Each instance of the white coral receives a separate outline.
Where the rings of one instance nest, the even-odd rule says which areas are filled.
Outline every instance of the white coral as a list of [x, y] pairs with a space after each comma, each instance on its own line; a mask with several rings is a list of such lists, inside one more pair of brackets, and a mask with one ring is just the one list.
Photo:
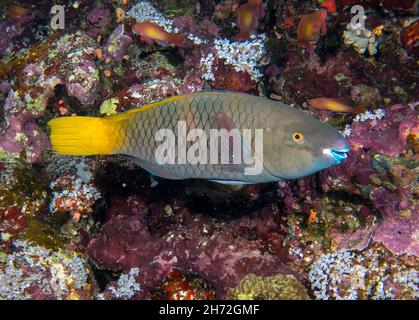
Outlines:
[[375, 55], [378, 51], [378, 47], [379, 43], [378, 39], [373, 32], [363, 27], [359, 24], [355, 24], [349, 23], [346, 28], [348, 29], [343, 33], [344, 44], [351, 45], [358, 53], [363, 54], [368, 50], [368, 52], [371, 56]]

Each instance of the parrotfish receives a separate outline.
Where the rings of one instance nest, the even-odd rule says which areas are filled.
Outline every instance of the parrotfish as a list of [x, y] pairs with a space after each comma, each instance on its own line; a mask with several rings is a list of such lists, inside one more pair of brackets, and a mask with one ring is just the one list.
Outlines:
[[232, 39], [241, 41], [249, 39], [250, 35], [253, 30], [257, 29], [258, 25], [258, 20], [262, 18], [265, 14], [263, 6], [263, 0], [250, 0], [241, 6], [238, 10], [238, 23], [240, 31], [237, 35]]
[[352, 107], [337, 99], [331, 98], [315, 98], [313, 99], [307, 100], [309, 104], [314, 107], [321, 110], [326, 110], [336, 112], [347, 113], [351, 113], [356, 114], [360, 113], [365, 109], [365, 105], [359, 105], [356, 107]]
[[326, 9], [328, 13], [335, 13], [336, 11], [336, 7], [335, 0], [319, 0], [320, 6]]
[[161, 26], [153, 22], [146, 21], [144, 22], [135, 23], [132, 27], [132, 30], [137, 34], [139, 34], [142, 40], [151, 45], [155, 42], [160, 43], [158, 44], [164, 45], [173, 44], [179, 47], [185, 48], [187, 46], [184, 42], [184, 38], [182, 34], [172, 34], [168, 32]]
[[327, 29], [326, 25], [327, 11], [326, 9], [322, 9], [318, 11], [310, 14], [302, 15], [299, 22], [297, 29], [297, 39], [308, 51], [311, 56], [314, 50], [314, 45], [318, 40], [321, 34], [325, 34]]
[[88, 117], [78, 116], [57, 118], [49, 121], [51, 145], [55, 152], [66, 155], [76, 155], [121, 154], [129, 157], [151, 174], [170, 179], [204, 179], [226, 184], [248, 184], [272, 182], [287, 179], [294, 179], [309, 175], [342, 162], [350, 149], [348, 143], [339, 131], [304, 112], [277, 101], [233, 91], [203, 91], [180, 96], [175, 96], [119, 114], [105, 117]]

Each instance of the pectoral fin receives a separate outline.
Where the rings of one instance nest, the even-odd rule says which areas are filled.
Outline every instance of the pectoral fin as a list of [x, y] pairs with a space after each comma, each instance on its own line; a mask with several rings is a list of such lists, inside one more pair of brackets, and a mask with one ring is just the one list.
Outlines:
[[[244, 164], [249, 165], [252, 163], [247, 163], [248, 159], [252, 159], [251, 154], [252, 149], [250, 145], [252, 141], [245, 141], [245, 140], [231, 119], [226, 113], [220, 112], [215, 116], [216, 123], [218, 127], [218, 130], [225, 129], [230, 135], [226, 136], [221, 134], [220, 145], [220, 151], [219, 157], [220, 163], [216, 165], [226, 171], [233, 172], [244, 172]], [[234, 141], [240, 141], [240, 154], [235, 154], [234, 149], [232, 143]], [[228, 153], [221, 152], [221, 150], [228, 150]], [[236, 161], [238, 157], [241, 161]], [[246, 158], [246, 164], [244, 160], [245, 160]]]

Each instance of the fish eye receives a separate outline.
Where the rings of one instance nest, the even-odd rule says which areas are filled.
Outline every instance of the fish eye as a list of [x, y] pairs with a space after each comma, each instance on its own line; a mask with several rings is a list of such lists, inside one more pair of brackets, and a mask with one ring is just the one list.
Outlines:
[[304, 135], [302, 133], [298, 132], [294, 132], [292, 135], [293, 141], [297, 143], [302, 143], [304, 140]]

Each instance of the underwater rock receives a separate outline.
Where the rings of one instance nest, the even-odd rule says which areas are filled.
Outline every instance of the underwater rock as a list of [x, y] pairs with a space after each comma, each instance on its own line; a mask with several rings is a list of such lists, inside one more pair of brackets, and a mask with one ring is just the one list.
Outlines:
[[69, 95], [75, 97], [81, 102], [85, 104], [92, 104], [96, 98], [97, 91], [98, 87], [99, 73], [93, 61], [86, 60], [82, 61], [80, 65], [74, 66], [73, 73], [69, 75], [69, 81], [66, 85]]
[[32, 20], [32, 15], [27, 15], [23, 16], [20, 16], [15, 19], [6, 19], [0, 22], [0, 31], [1, 29], [0, 38], [0, 57], [7, 56], [14, 52], [13, 41], [24, 33], [25, 30]]
[[191, 16], [185, 15], [184, 16], [176, 17], [173, 21], [173, 26], [179, 30], [182, 34], [188, 34], [188, 39], [192, 41], [196, 45], [202, 44], [206, 41], [203, 39], [211, 39], [216, 38], [219, 34], [220, 30], [218, 26], [206, 18], [201, 24], [197, 24]]
[[239, 284], [236, 288], [230, 289], [227, 295], [227, 299], [236, 300], [310, 300], [305, 288], [293, 275], [279, 275], [263, 278], [250, 274], [241, 280]]
[[[138, 22], [150, 21], [164, 28], [166, 32], [173, 33], [181, 33], [186, 35], [186, 42], [190, 42], [191, 48], [184, 52], [186, 70], [193, 67], [194, 76], [187, 77], [188, 85], [193, 86], [199, 86], [200, 84], [196, 79], [207, 81], [214, 84], [215, 88], [220, 89], [241, 90], [247, 92], [255, 91], [258, 82], [262, 76], [261, 69], [269, 63], [269, 57], [266, 53], [265, 43], [265, 39], [263, 35], [256, 36], [244, 42], [237, 42], [224, 38], [215, 38], [219, 32], [218, 28], [211, 21], [204, 21], [200, 26], [195, 23], [191, 17], [187, 16], [179, 17], [172, 20], [164, 17], [147, 1], [137, 3], [127, 14], [133, 17]], [[195, 68], [200, 65], [200, 70]]]
[[407, 52], [416, 56], [417, 58], [419, 55], [419, 44], [418, 46], [419, 38], [419, 19], [413, 22], [404, 29], [402, 31], [400, 34], [402, 45], [402, 46]]
[[110, 23], [110, 12], [108, 8], [95, 7], [95, 8], [91, 10], [88, 14], [88, 17], [87, 17], [90, 23], [95, 24], [99, 23], [107, 25]]
[[25, 300], [57, 299], [60, 300], [81, 300], [92, 299], [94, 295], [95, 286], [90, 269], [87, 263], [80, 255], [63, 250], [49, 250], [41, 246], [30, 244], [24, 241], [13, 241], [14, 252], [6, 256], [4, 264], [0, 263], [0, 299]]
[[139, 275], [139, 268], [131, 268], [128, 273], [123, 273], [119, 276], [118, 280], [109, 284], [101, 294], [99, 294], [97, 298], [104, 300], [116, 299], [123, 300], [131, 299], [135, 298], [136, 294], [142, 291], [141, 286], [137, 283], [135, 278]]
[[119, 25], [111, 34], [106, 45], [105, 56], [115, 60], [115, 62], [120, 63], [123, 59], [127, 52], [128, 47], [133, 41], [131, 37], [126, 34], [124, 25]]
[[227, 65], [230, 65], [237, 72], [245, 72], [249, 74], [251, 79], [257, 81], [262, 75], [260, 68], [267, 65], [269, 62], [269, 57], [266, 56], [265, 46], [263, 36], [255, 39], [244, 42], [232, 42], [227, 39], [216, 39], [214, 43], [215, 53], [209, 53], [208, 56], [202, 58], [201, 63], [203, 70], [209, 74], [203, 77], [208, 80], [216, 79], [210, 74], [217, 70], [217, 66], [213, 63], [220, 61]]
[[401, 197], [382, 188], [373, 191], [372, 198], [375, 206], [383, 215], [383, 220], [374, 233], [373, 238], [375, 241], [383, 243], [393, 254], [400, 255], [406, 253], [410, 253], [419, 258], [419, 243], [418, 239], [419, 229], [419, 206], [417, 203], [412, 205], [409, 197], [413, 191], [410, 187], [400, 189]]
[[389, 11], [394, 11], [407, 14], [407, 13], [416, 14], [418, 13], [418, 10], [417, 1], [413, 0], [405, 0], [401, 1], [397, 0], [379, 0], [377, 1], [371, 0], [372, 2], [376, 2], [384, 8]]
[[100, 199], [101, 195], [90, 180], [84, 182], [80, 177], [72, 175], [64, 175], [51, 182], [50, 187], [53, 197], [50, 204], [50, 212], [67, 212], [71, 214], [73, 220], [78, 221], [82, 218], [87, 218], [93, 212], [92, 207], [96, 200]]
[[257, 83], [251, 79], [251, 76], [247, 72], [243, 71], [237, 71], [233, 68], [221, 62], [217, 67], [214, 73], [215, 80], [213, 85], [214, 89], [219, 90], [230, 90], [251, 93], [256, 91]]
[[48, 54], [47, 63], [49, 66], [46, 72], [48, 76], [60, 78], [62, 83], [66, 88], [69, 96], [77, 98], [81, 103], [89, 105], [93, 103], [97, 97], [99, 78], [99, 71], [93, 59], [97, 46], [96, 42], [85, 33], [79, 31], [72, 34], [66, 34], [54, 41], [51, 49]]
[[10, 206], [4, 210], [0, 208], [0, 242], [6, 241], [7, 238], [11, 235], [19, 233], [27, 229], [28, 227], [28, 223], [20, 210], [14, 207]]
[[323, 190], [341, 190], [364, 197], [370, 200], [374, 209], [381, 214], [383, 219], [374, 234], [374, 239], [381, 242], [394, 253], [399, 254], [408, 252], [417, 255], [418, 251], [416, 235], [419, 229], [417, 218], [418, 206], [415, 200], [417, 196], [417, 157], [412, 152], [408, 137], [412, 136], [417, 139], [419, 124], [416, 113], [407, 105], [396, 105], [388, 108], [378, 116], [368, 111], [357, 116], [352, 126], [349, 142], [353, 151], [347, 160], [340, 166], [328, 169], [321, 173]]
[[[73, 96], [83, 103], [89, 104], [95, 101], [98, 87], [99, 73], [94, 61], [89, 60], [89, 55], [94, 53], [94, 41], [80, 32], [72, 35], [66, 35], [52, 43], [44, 43], [37, 48], [27, 53], [27, 57], [23, 56], [18, 61], [22, 70], [12, 88], [16, 89], [10, 89], [4, 104], [4, 117], [7, 124], [6, 130], [3, 130], [0, 148], [10, 152], [16, 153], [26, 150], [28, 160], [33, 162], [38, 160], [42, 151], [47, 149], [50, 144], [46, 135], [36, 124], [36, 120], [43, 115], [47, 106], [49, 99], [55, 95], [55, 88], [59, 85], [64, 85], [67, 89], [69, 95]], [[32, 63], [24, 64], [26, 59], [34, 59]], [[14, 68], [12, 63], [9, 68]]]
[[419, 284], [417, 270], [405, 264], [397, 257], [391, 255], [387, 250], [378, 246], [374, 246], [365, 251], [360, 252], [345, 250], [339, 251], [321, 256], [318, 260], [311, 265], [309, 273], [309, 279], [314, 295], [316, 299], [334, 299], [338, 300], [371, 299], [379, 300], [388, 299], [417, 299], [419, 290]]
[[[261, 276], [267, 276], [280, 273], [289, 273], [278, 255], [266, 253], [261, 242], [268, 241], [270, 235], [277, 232], [279, 227], [275, 221], [276, 214], [268, 209], [264, 212], [258, 213], [228, 222], [218, 222], [202, 215], [192, 215], [190, 211], [179, 203], [175, 205], [171, 205], [173, 212], [164, 209], [161, 203], [145, 204], [144, 199], [132, 197], [126, 200], [114, 200], [108, 216], [111, 218], [103, 225], [102, 232], [91, 240], [87, 248], [87, 255], [101, 268], [113, 270], [122, 270], [126, 272], [132, 268], [138, 267], [140, 271], [137, 280], [141, 287], [156, 288], [163, 282], [164, 277], [173, 267], [182, 270], [190, 270], [204, 277], [215, 289], [217, 298], [223, 298], [229, 288], [236, 286], [243, 277], [251, 273]], [[152, 230], [159, 226], [164, 227], [159, 236], [153, 234]], [[154, 227], [146, 224], [150, 217], [157, 223]], [[140, 294], [139, 298], [146, 296], [146, 291]]]
[[90, 23], [95, 27], [87, 31], [88, 35], [93, 36], [91, 37], [96, 37], [100, 35], [106, 35], [109, 30], [112, 20], [111, 11], [107, 8], [95, 7], [88, 13], [87, 18]]
[[156, 291], [152, 292], [150, 298], [153, 300], [215, 300], [215, 293], [207, 281], [199, 276], [173, 269], [165, 277], [164, 281]]
[[44, 208], [47, 195], [47, 179], [31, 165], [20, 159], [16, 158], [9, 154], [4, 155], [0, 153], [0, 176], [2, 183], [0, 186], [0, 213], [4, 218], [7, 223], [8, 218], [6, 212], [10, 208], [13, 217], [17, 211], [21, 215], [34, 216], [40, 214]]

